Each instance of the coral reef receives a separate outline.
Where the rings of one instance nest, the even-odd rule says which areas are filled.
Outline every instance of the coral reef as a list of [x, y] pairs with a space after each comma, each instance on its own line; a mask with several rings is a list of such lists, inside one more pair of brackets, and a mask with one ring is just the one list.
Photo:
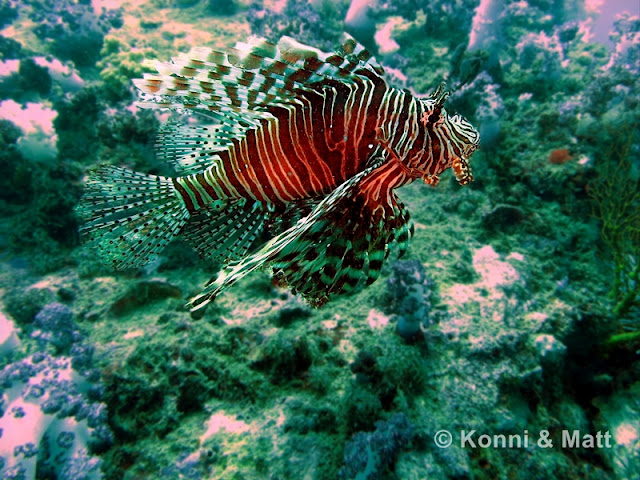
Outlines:
[[20, 57], [21, 52], [22, 48], [21, 44], [13, 39], [0, 35], [0, 59], [4, 60], [11, 59], [16, 59]]
[[[131, 2], [114, 11], [85, 0], [0, 1], [3, 35], [0, 39], [0, 237], [2, 302], [0, 316], [0, 477], [130, 480], [145, 478], [191, 479], [480, 478], [632, 479], [638, 477], [638, 351], [639, 341], [637, 205], [640, 108], [640, 26], [634, 14], [612, 15], [624, 2], [610, 2], [609, 23], [596, 32], [596, 2], [535, 0], [375, 1], [272, 0], [223, 2], [202, 0]], [[330, 51], [341, 35], [350, 5], [357, 13], [346, 24], [377, 56], [398, 85], [426, 94], [444, 79], [452, 91], [446, 106], [479, 124], [482, 146], [472, 159], [476, 180], [463, 190], [444, 174], [437, 190], [413, 183], [398, 194], [411, 209], [416, 230], [407, 259], [387, 267], [378, 286], [318, 309], [310, 308], [257, 273], [246, 278], [235, 292], [221, 295], [200, 319], [192, 317], [183, 306], [209, 278], [213, 265], [203, 266], [185, 244], [175, 243], [159, 261], [141, 270], [114, 274], [99, 264], [91, 251], [79, 245], [73, 208], [82, 191], [82, 173], [101, 164], [123, 165], [156, 174], [173, 173], [152, 151], [161, 112], [135, 109], [131, 80], [149, 71], [152, 64], [199, 44], [217, 48], [243, 41], [252, 33], [277, 40], [282, 34]], [[480, 434], [509, 436], [548, 430], [556, 445], [563, 430], [589, 435], [611, 432], [611, 448], [461, 448], [459, 432], [473, 430]], [[433, 437], [442, 430], [453, 433], [450, 448], [437, 448]]]
[[52, 81], [47, 68], [37, 65], [33, 59], [28, 58], [20, 60], [20, 65], [18, 73], [19, 77], [19, 88], [24, 91], [36, 91], [40, 96], [45, 96], [51, 91]]
[[433, 297], [434, 282], [427, 276], [424, 266], [417, 260], [400, 260], [391, 265], [392, 272], [387, 281], [387, 294], [383, 300], [385, 312], [391, 314], [397, 323], [397, 333], [406, 340], [410, 340], [416, 337], [422, 330], [427, 328], [436, 320], [433, 305], [434, 301]]
[[82, 336], [74, 322], [73, 313], [66, 305], [55, 302], [45, 305], [34, 318], [33, 327], [36, 329], [31, 333], [32, 338], [35, 338], [42, 348], [48, 343], [53, 346], [57, 354], [68, 353], [72, 345], [80, 341]]
[[[105, 434], [108, 442], [109, 436], [104, 407], [86, 400], [82, 392], [87, 390], [85, 382], [71, 367], [71, 357], [54, 357], [44, 354], [35, 354], [2, 369], [0, 382], [4, 401], [0, 423], [2, 434], [0, 438], [0, 456], [3, 460], [2, 478], [19, 478], [32, 479], [49, 474], [66, 479], [92, 479], [101, 478], [98, 459], [90, 454], [91, 443], [96, 441], [102, 444]], [[95, 440], [91, 438], [95, 431]]]
[[640, 179], [634, 171], [637, 167], [630, 157], [630, 151], [637, 132], [634, 124], [628, 132], [621, 132], [612, 144], [610, 152], [599, 160], [597, 170], [598, 178], [591, 183], [589, 192], [595, 202], [595, 214], [602, 223], [602, 237], [613, 255], [615, 267], [610, 295], [614, 302], [614, 314], [619, 317], [625, 317], [634, 306], [640, 307]]
[[636, 453], [640, 447], [640, 392], [640, 383], [635, 382], [626, 389], [615, 393], [610, 399], [599, 398], [593, 401], [600, 411], [597, 421], [597, 427], [612, 433], [616, 444], [611, 449], [604, 449], [603, 454], [607, 463], [611, 466], [618, 478], [627, 478], [631, 479], [640, 477], [640, 464], [637, 460]]
[[20, 128], [21, 134], [14, 143], [22, 156], [36, 165], [46, 164], [57, 156], [56, 139], [53, 123], [58, 114], [45, 103], [28, 102], [24, 106], [12, 100], [6, 100], [0, 103], [0, 114], [3, 119], [10, 121]]
[[100, 69], [100, 76], [104, 84], [105, 91], [103, 93], [106, 99], [110, 101], [126, 99], [131, 96], [131, 79], [140, 77], [145, 70], [144, 63], [145, 56], [152, 57], [154, 52], [150, 49], [138, 49], [126, 44], [116, 35], [111, 34], [106, 36], [100, 53], [101, 57], [97, 65]]
[[[88, 480], [102, 478], [99, 458], [94, 455], [103, 452], [111, 446], [113, 439], [107, 420], [105, 405], [100, 400], [102, 389], [98, 374], [93, 365], [93, 348], [82, 343], [80, 334], [70, 309], [60, 303], [52, 303], [45, 306], [35, 317], [32, 337], [37, 340], [40, 351], [6, 365], [0, 372], [0, 472], [3, 478], [33, 479], [37, 478], [80, 479]], [[46, 352], [50, 347], [56, 352], [56, 357]], [[14, 342], [14, 354], [19, 353]]]
[[239, 7], [239, 2], [236, 0], [206, 0], [207, 8], [212, 14], [219, 15], [233, 15], [238, 11]]
[[0, 28], [4, 27], [7, 24], [9, 24], [18, 17], [17, 10], [17, 6], [10, 0], [0, 0]]
[[374, 480], [384, 478], [383, 473], [392, 467], [398, 453], [413, 436], [414, 429], [405, 414], [397, 413], [387, 421], [376, 421], [376, 429], [370, 433], [357, 433], [350, 439], [345, 447], [344, 465], [337, 474], [339, 479], [351, 479]]
[[29, 2], [31, 7], [30, 17], [37, 25], [33, 32], [42, 40], [49, 43], [51, 53], [63, 60], [70, 60], [80, 67], [93, 66], [99, 57], [103, 42], [105, 33], [114, 28], [122, 27], [122, 12], [118, 9], [105, 10], [99, 15], [95, 14], [92, 6], [89, 2], [69, 0], [58, 0], [51, 2], [34, 0]]
[[28, 199], [31, 192], [29, 179], [32, 169], [28, 167], [17, 148], [17, 141], [22, 135], [22, 130], [12, 122], [6, 119], [0, 119], [0, 197], [4, 200], [10, 202], [23, 203]]
[[346, 11], [346, 6], [340, 2], [321, 1], [316, 3], [303, 0], [286, 0], [284, 7], [278, 10], [273, 10], [258, 3], [251, 6], [248, 11], [248, 21], [254, 34], [260, 35], [275, 42], [283, 35], [293, 36], [300, 42], [316, 46], [327, 51], [333, 50], [338, 42], [343, 30], [342, 22]]

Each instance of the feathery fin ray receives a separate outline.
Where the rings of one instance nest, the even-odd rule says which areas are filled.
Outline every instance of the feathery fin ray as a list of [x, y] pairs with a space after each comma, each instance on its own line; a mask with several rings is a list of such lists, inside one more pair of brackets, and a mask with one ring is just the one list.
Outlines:
[[213, 258], [222, 262], [237, 261], [245, 256], [258, 236], [263, 231], [265, 221], [269, 215], [259, 202], [249, 202], [244, 199], [239, 199], [227, 205], [223, 211], [215, 214], [201, 213], [193, 217], [184, 229], [183, 236], [188, 243], [204, 258]]
[[80, 233], [95, 246], [103, 259], [115, 269], [137, 268], [154, 259], [160, 252], [180, 231], [190, 216], [181, 200], [176, 194], [170, 179], [163, 177], [138, 173], [125, 168], [107, 167], [92, 172], [86, 185], [86, 190], [77, 211], [85, 221]]
[[139, 105], [146, 107], [174, 108], [181, 102], [186, 109], [202, 109], [226, 124], [227, 117], [246, 116], [254, 121], [262, 115], [268, 115], [265, 110], [270, 104], [291, 102], [295, 97], [297, 89], [328, 79], [350, 82], [359, 76], [359, 68], [378, 76], [383, 75], [384, 71], [367, 50], [347, 34], [340, 48], [334, 53], [326, 53], [284, 36], [277, 45], [253, 36], [248, 43], [238, 43], [235, 48], [225, 53], [202, 47], [194, 48], [189, 52], [173, 58], [171, 62], [157, 62], [158, 74], [145, 74], [143, 79], [135, 79], [134, 83], [143, 93]]

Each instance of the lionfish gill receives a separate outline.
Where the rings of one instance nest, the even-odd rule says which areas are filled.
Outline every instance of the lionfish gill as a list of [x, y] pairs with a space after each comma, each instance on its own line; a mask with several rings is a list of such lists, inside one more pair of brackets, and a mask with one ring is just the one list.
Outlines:
[[91, 172], [78, 211], [85, 223], [81, 231], [114, 269], [138, 268], [156, 257], [175, 236], [181, 235], [204, 257], [214, 257], [224, 266], [188, 306], [195, 311], [212, 301], [220, 291], [259, 267], [268, 266], [274, 278], [319, 307], [334, 294], [351, 292], [373, 283], [379, 276], [383, 262], [393, 248], [403, 255], [414, 229], [407, 209], [393, 191], [418, 179], [435, 186], [442, 172], [450, 167], [462, 186], [473, 180], [468, 162], [479, 143], [479, 133], [460, 115], [449, 116], [443, 107], [447, 95], [442, 84], [429, 98], [416, 98], [411, 92], [388, 85], [382, 68], [365, 48], [348, 36], [335, 53], [325, 53], [284, 36], [276, 45], [255, 37], [223, 53], [207, 48], [196, 48], [156, 67], [158, 72], [134, 81], [140, 92], [140, 106], [171, 109], [181, 119], [165, 122], [158, 135], [158, 154], [178, 171], [175, 177], [153, 176], [110, 165]]

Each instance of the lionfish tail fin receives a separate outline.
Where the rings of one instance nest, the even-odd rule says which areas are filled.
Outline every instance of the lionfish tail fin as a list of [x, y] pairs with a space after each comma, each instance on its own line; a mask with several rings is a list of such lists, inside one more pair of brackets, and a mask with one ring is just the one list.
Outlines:
[[105, 263], [118, 270], [139, 267], [154, 259], [174, 237], [178, 234], [189, 218], [189, 213], [176, 193], [171, 179], [163, 177], [138, 173], [125, 168], [113, 167], [105, 167], [92, 172], [86, 185], [86, 190], [76, 211], [85, 222], [79, 231], [95, 248]]

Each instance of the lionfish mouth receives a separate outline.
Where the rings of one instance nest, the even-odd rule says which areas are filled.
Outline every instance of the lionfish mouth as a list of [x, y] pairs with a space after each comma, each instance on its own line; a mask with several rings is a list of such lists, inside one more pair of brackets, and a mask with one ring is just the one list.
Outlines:
[[452, 169], [454, 172], [456, 179], [460, 185], [466, 185], [474, 180], [468, 161], [468, 157], [464, 156], [459, 157], [455, 156], [452, 162]]

